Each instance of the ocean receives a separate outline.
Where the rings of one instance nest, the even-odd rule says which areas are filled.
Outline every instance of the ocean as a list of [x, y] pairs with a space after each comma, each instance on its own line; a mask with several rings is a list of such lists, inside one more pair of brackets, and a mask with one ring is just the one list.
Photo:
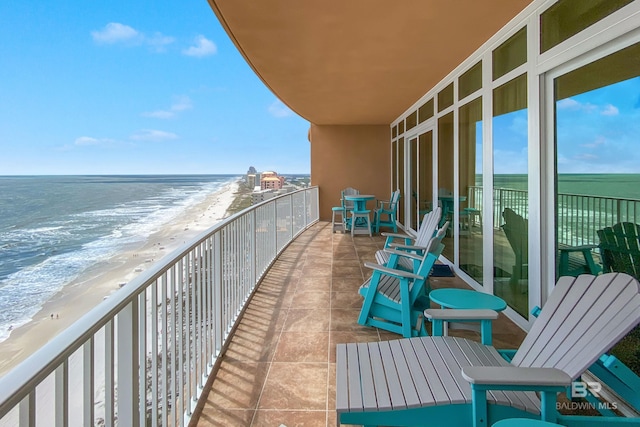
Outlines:
[[142, 246], [149, 235], [179, 215], [187, 208], [205, 199], [209, 195], [241, 177], [228, 175], [136, 175], [125, 176], [0, 176], [0, 342], [8, 337], [11, 329], [29, 322], [42, 306], [64, 286], [82, 274], [87, 268], [124, 250]]

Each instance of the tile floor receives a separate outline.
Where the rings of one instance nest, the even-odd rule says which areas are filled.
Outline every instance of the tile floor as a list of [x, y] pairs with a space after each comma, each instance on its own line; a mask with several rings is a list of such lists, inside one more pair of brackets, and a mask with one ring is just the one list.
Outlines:
[[[363, 300], [356, 291], [371, 271], [362, 265], [367, 261], [374, 261], [375, 251], [383, 247], [383, 237], [357, 236], [353, 238], [348, 234], [332, 233], [330, 223], [321, 222], [308, 229], [287, 248], [272, 267], [254, 295], [234, 335], [210, 389], [204, 406], [195, 425], [200, 426], [306, 426], [336, 426], [335, 401], [335, 344], [343, 342], [365, 342], [394, 339], [400, 337], [392, 333], [358, 325], [356, 321]], [[524, 333], [502, 315], [494, 327], [494, 344], [500, 348], [516, 348], [524, 337]], [[430, 278], [432, 288], [447, 287], [467, 287], [459, 278]], [[476, 333], [455, 331], [455, 334], [477, 339]]]

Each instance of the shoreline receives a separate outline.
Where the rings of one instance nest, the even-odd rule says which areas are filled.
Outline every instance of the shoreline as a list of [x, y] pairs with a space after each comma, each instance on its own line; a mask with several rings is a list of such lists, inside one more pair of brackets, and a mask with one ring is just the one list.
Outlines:
[[241, 189], [241, 181], [237, 180], [225, 185], [220, 189], [206, 196], [204, 200], [188, 207], [175, 219], [166, 223], [158, 230], [150, 235], [142, 246], [125, 249], [113, 257], [99, 262], [82, 272], [80, 276], [67, 284], [42, 306], [29, 322], [12, 330], [10, 336], [0, 344], [0, 376], [2, 376], [112, 294], [163, 257], [214, 225], [231, 214], [230, 209], [235, 200], [242, 195]]

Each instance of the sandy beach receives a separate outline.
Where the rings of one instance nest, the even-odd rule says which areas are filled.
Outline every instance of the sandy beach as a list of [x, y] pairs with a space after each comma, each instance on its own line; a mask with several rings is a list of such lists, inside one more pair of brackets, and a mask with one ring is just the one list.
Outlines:
[[123, 251], [111, 259], [99, 262], [83, 272], [81, 276], [68, 284], [42, 307], [30, 322], [12, 331], [11, 336], [0, 344], [0, 375], [4, 374], [93, 308], [141, 272], [149, 268], [167, 254], [187, 242], [225, 217], [239, 187], [239, 181], [224, 186], [221, 190], [207, 196], [202, 202], [187, 208], [179, 218], [168, 223], [151, 235], [143, 246]]

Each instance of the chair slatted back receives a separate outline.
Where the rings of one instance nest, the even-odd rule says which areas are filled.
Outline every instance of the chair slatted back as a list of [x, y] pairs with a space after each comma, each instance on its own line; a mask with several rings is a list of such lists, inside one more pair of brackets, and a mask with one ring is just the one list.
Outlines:
[[599, 246], [605, 272], [624, 272], [640, 279], [640, 225], [629, 222], [623, 222], [597, 231], [600, 242]]
[[361, 193], [357, 189], [350, 187], [346, 187], [342, 192], [342, 200], [343, 208], [347, 209], [348, 210], [353, 210], [354, 208], [354, 202], [352, 201], [345, 200], [344, 197], [345, 196], [357, 195]]
[[640, 284], [632, 277], [623, 273], [608, 273], [600, 276], [582, 275], [576, 277], [560, 277], [552, 293], [512, 361], [513, 365], [525, 367], [554, 367], [562, 370], [575, 379], [586, 370], [603, 354], [640, 322]]
[[398, 204], [400, 197], [400, 190], [398, 189], [392, 193], [389, 204], [389, 210], [395, 213], [397, 209]]
[[439, 206], [432, 211], [424, 215], [423, 219], [417, 234], [415, 241], [415, 246], [428, 246], [429, 241], [434, 237], [434, 233], [440, 221], [442, 210]]

